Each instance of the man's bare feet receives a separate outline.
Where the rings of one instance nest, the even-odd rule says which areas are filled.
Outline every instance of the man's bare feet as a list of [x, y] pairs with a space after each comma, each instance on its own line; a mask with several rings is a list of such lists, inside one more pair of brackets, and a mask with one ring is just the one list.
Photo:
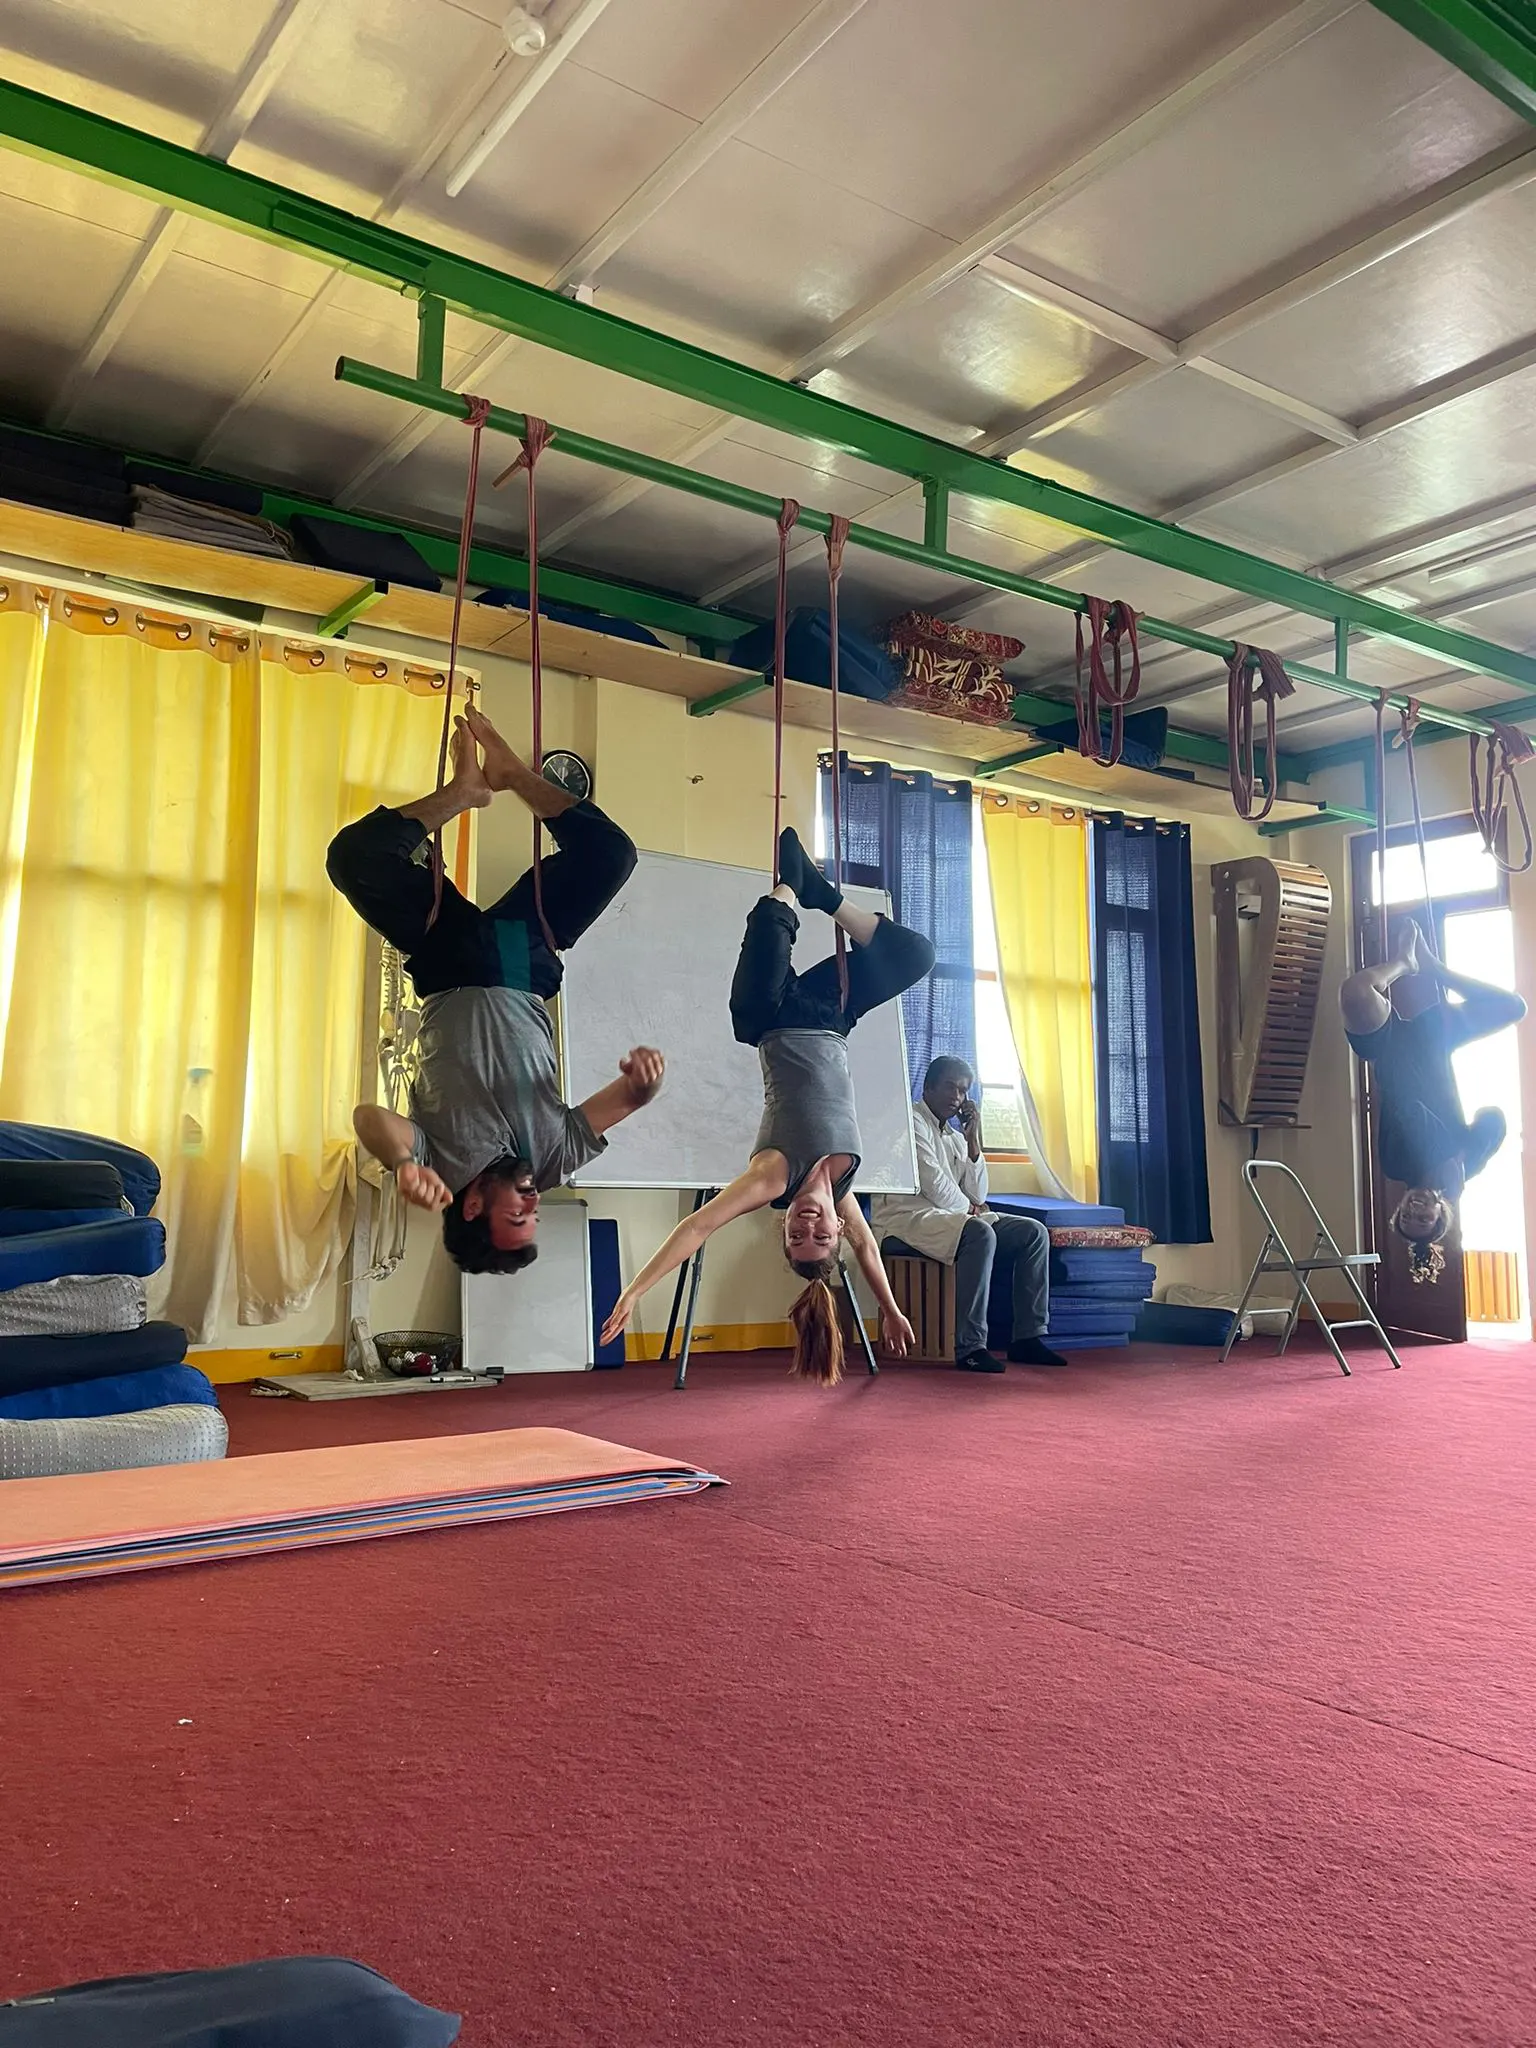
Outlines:
[[519, 776], [526, 778], [530, 772], [525, 764], [485, 716], [475, 706], [469, 705], [462, 720], [484, 753], [484, 776], [490, 790], [508, 790], [516, 787]]
[[461, 799], [463, 808], [480, 808], [490, 805], [494, 789], [481, 762], [473, 734], [463, 715], [455, 718], [454, 729], [450, 742], [451, 780], [447, 786]]

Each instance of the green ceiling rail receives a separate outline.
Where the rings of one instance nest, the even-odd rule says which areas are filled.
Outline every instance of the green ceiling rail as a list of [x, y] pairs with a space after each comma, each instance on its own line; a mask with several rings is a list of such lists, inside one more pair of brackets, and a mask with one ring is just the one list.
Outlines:
[[1374, 0], [1379, 9], [1530, 122], [1536, 123], [1536, 13], [1528, 0]]
[[[557, 453], [625, 473], [767, 519], [777, 518], [781, 501], [772, 495], [557, 426], [551, 446]], [[847, 531], [850, 544], [965, 580], [1009, 591], [1061, 609], [1081, 610], [1082, 594], [855, 522]], [[343, 357], [335, 365], [339, 380], [460, 420], [467, 416], [463, 395], [377, 366]], [[1143, 637], [1165, 640], [1225, 659], [1234, 643], [1148, 615], [1138, 616], [1138, 630]], [[1330, 671], [1287, 661], [1291, 676], [1374, 706], [1379, 694], [1376, 687]], [[1015, 698], [1015, 717], [1026, 725], [1062, 719], [1069, 708], [1054, 700], [1022, 695]], [[1492, 730], [1485, 720], [1421, 703], [1421, 721], [1466, 733]], [[526, 416], [492, 405], [485, 422], [491, 429], [517, 438], [525, 431]], [[702, 715], [751, 692], [745, 685], [695, 703], [694, 715]], [[825, 534], [831, 522], [827, 514], [807, 507], [800, 512], [799, 528]], [[1225, 741], [1209, 740], [1222, 765], [1227, 761]], [[1401, 709], [1410, 700], [1394, 694], [1388, 704]], [[1282, 760], [1282, 775], [1290, 774], [1289, 764]]]
[[343, 211], [219, 161], [11, 83], [0, 80], [0, 141], [36, 157], [96, 176], [180, 211], [190, 212], [419, 298], [423, 294], [472, 319], [737, 416], [859, 456], [875, 465], [961, 496], [1008, 504], [1126, 552], [1247, 595], [1423, 650], [1457, 666], [1536, 689], [1536, 660], [1367, 597], [922, 433]]
[[1325, 802], [1313, 813], [1285, 820], [1269, 820], [1258, 825], [1259, 836], [1270, 837], [1286, 836], [1293, 832], [1336, 823], [1345, 823], [1374, 827], [1376, 823], [1376, 812], [1345, 805]]

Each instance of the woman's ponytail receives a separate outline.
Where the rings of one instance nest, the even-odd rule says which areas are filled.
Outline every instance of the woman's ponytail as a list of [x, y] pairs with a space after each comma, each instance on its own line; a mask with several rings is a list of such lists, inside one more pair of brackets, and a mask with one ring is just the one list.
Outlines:
[[789, 1311], [795, 1339], [791, 1375], [826, 1386], [837, 1384], [842, 1376], [844, 1344], [837, 1306], [831, 1284], [839, 1270], [835, 1259], [818, 1262], [792, 1262], [795, 1271], [809, 1282]]

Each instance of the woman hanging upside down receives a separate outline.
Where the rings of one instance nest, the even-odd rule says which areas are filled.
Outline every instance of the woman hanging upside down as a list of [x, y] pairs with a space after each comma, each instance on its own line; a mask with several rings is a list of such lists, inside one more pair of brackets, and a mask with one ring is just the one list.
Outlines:
[[[1454, 1219], [1454, 1206], [1466, 1181], [1482, 1170], [1504, 1142], [1507, 1121], [1497, 1108], [1482, 1108], [1468, 1123], [1464, 1117], [1451, 1061], [1457, 1048], [1521, 1022], [1528, 1007], [1520, 996], [1453, 973], [1436, 957], [1417, 924], [1411, 918], [1398, 927], [1390, 960], [1352, 975], [1341, 987], [1340, 1002], [1349, 1042], [1359, 1057], [1375, 1067], [1381, 1169], [1386, 1177], [1407, 1187], [1391, 1217], [1392, 1226], [1407, 1243], [1411, 1276], [1417, 1282], [1436, 1281], [1445, 1264], [1440, 1245]], [[1454, 1006], [1442, 999], [1445, 993], [1462, 998]]]
[[[914, 1334], [894, 1301], [875, 1242], [851, 1191], [862, 1150], [845, 1040], [861, 1017], [924, 979], [934, 964], [930, 940], [879, 914], [852, 907], [810, 861], [792, 829], [779, 842], [780, 883], [750, 911], [729, 1001], [735, 1038], [759, 1049], [765, 1107], [752, 1158], [734, 1182], [677, 1227], [622, 1294], [601, 1335], [605, 1344], [625, 1330], [637, 1300], [698, 1250], [717, 1229], [734, 1218], [769, 1205], [784, 1212], [783, 1245], [789, 1266], [808, 1284], [791, 1309], [795, 1375], [830, 1385], [840, 1379], [844, 1349], [831, 1285], [838, 1275], [840, 1245], [848, 1243], [878, 1304], [886, 1346], [903, 1356]], [[790, 966], [798, 927], [794, 904], [827, 912], [852, 941], [846, 1007], [840, 998], [837, 961], [830, 956], [799, 977]]]

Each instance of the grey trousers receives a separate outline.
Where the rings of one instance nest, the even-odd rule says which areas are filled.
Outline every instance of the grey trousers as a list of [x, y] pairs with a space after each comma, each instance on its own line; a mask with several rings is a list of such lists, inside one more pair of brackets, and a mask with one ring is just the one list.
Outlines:
[[[989, 1301], [997, 1290], [1011, 1287], [1011, 1342], [1042, 1337], [1049, 1320], [1049, 1231], [1036, 1218], [1001, 1214], [991, 1220], [969, 1218], [963, 1227], [955, 1261], [955, 1350], [957, 1359], [988, 1348]], [[888, 1236], [881, 1247], [897, 1256], [924, 1256], [904, 1241]]]

